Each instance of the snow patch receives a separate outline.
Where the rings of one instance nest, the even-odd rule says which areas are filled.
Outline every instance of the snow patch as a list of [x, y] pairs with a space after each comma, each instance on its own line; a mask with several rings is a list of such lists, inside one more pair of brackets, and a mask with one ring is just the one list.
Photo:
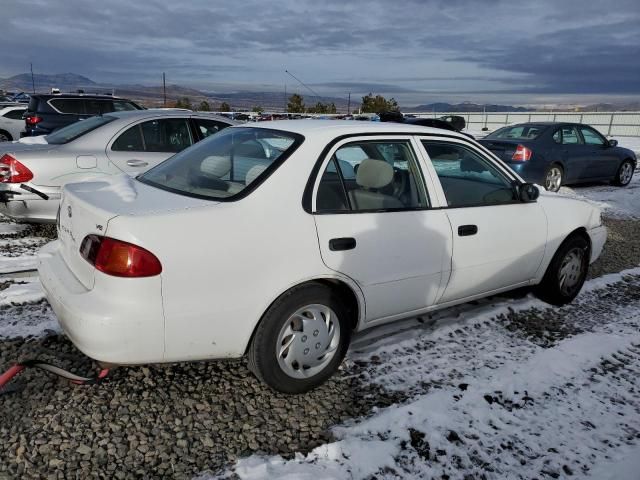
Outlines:
[[126, 174], [122, 174], [101, 178], [101, 182], [107, 183], [107, 186], [100, 188], [99, 191], [109, 191], [115, 193], [123, 202], [131, 202], [135, 200], [137, 196], [137, 191], [132, 177]]
[[16, 234], [21, 232], [27, 228], [27, 226], [13, 223], [0, 223], [0, 236], [5, 235], [9, 235]]
[[31, 269], [35, 269], [37, 266], [37, 257], [34, 255], [22, 255], [24, 256], [10, 257], [4, 257], [0, 256], [0, 273], [6, 273], [23, 270]]
[[42, 136], [24, 137], [20, 138], [17, 142], [17, 143], [26, 144], [32, 144], [39, 145], [44, 144], [44, 145], [48, 144], [47, 140], [46, 139], [46, 135], [40, 135]]
[[14, 303], [19, 304], [19, 303], [36, 302], [45, 298], [45, 293], [37, 277], [15, 280], [19, 283], [13, 283], [7, 288], [1, 291], [0, 292], [0, 306], [9, 305]]

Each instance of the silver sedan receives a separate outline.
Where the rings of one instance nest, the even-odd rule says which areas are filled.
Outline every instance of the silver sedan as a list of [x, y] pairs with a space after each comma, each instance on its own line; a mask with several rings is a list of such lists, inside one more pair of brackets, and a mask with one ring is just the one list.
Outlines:
[[90, 180], [106, 175], [127, 174], [134, 176], [144, 172], [178, 152], [226, 127], [238, 123], [226, 118], [210, 114], [185, 111], [153, 110], [110, 113], [94, 117], [72, 124], [46, 136], [25, 138], [18, 142], [0, 144], [0, 213], [22, 222], [41, 223], [55, 223], [62, 187], [68, 183]]

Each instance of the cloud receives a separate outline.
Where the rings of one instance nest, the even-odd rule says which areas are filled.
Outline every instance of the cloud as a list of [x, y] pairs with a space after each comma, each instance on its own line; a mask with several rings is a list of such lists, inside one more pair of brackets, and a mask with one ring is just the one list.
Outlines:
[[610, 0], [604, 9], [598, 2], [541, 0], [524, 4], [507, 0], [407, 0], [392, 2], [385, 0], [327, 0], [320, 2], [306, 0], [215, 2], [204, 0], [181, 2], [165, 0], [90, 2], [82, 0], [26, 0], [3, 5], [3, 50], [0, 77], [25, 72], [32, 61], [37, 72], [48, 73], [72, 71], [102, 82], [133, 83], [158, 83], [164, 70], [173, 83], [201, 86], [222, 84], [271, 85], [275, 89], [294, 82], [283, 72], [287, 68], [321, 94], [352, 91], [381, 93], [423, 100], [425, 96], [481, 92], [537, 94], [544, 93], [640, 94], [640, 4], [635, 0]]

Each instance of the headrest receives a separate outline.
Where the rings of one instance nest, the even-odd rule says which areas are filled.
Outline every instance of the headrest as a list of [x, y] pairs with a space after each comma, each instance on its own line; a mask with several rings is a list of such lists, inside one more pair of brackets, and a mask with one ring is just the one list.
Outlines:
[[388, 163], [384, 161], [372, 159], [364, 159], [359, 166], [356, 175], [356, 181], [358, 185], [367, 188], [381, 188], [391, 183], [393, 179], [394, 173], [393, 167]]
[[261, 174], [265, 171], [267, 167], [263, 165], [256, 165], [251, 168], [248, 171], [245, 178], [245, 185], [249, 185], [250, 184]]
[[202, 161], [201, 166], [201, 171], [206, 174], [210, 175], [217, 178], [222, 178], [230, 172], [231, 168], [231, 162], [230, 157], [224, 156], [208, 156]]

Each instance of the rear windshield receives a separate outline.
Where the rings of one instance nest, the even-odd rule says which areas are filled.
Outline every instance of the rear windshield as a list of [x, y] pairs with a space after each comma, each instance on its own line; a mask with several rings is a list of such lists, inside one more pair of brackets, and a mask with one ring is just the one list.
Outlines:
[[517, 126], [504, 127], [494, 132], [486, 137], [488, 139], [522, 139], [524, 140], [537, 138], [546, 128], [546, 126], [540, 125], [515, 125]]
[[175, 155], [138, 178], [142, 182], [179, 194], [207, 199], [224, 200], [242, 196], [255, 187], [286, 159], [303, 142], [300, 135], [282, 131], [257, 128], [228, 128]]
[[47, 143], [52, 144], [66, 144], [106, 124], [116, 120], [116, 117], [106, 116], [97, 116], [76, 122], [60, 129], [46, 136]]

